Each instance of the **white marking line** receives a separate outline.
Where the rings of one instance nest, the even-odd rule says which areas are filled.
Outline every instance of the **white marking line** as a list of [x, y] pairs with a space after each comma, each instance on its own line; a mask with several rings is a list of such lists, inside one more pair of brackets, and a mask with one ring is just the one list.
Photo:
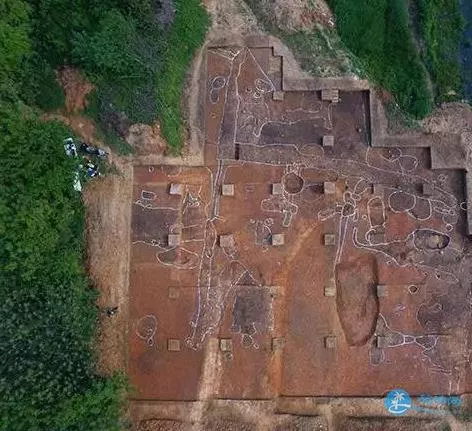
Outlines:
[[135, 331], [136, 335], [141, 339], [145, 341], [148, 346], [151, 347], [154, 345], [154, 336], [157, 330], [157, 319], [154, 314], [150, 314], [142, 317], [138, 320], [136, 324]]

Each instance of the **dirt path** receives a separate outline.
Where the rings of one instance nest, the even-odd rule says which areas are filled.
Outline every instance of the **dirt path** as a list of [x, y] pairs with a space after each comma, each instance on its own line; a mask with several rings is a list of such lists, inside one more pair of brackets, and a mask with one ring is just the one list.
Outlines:
[[100, 313], [100, 323], [97, 344], [97, 349], [99, 354], [98, 371], [105, 374], [111, 374], [117, 370], [126, 371], [128, 296], [128, 281], [130, 242], [129, 243], [133, 173], [132, 165], [128, 163], [116, 164], [119, 172], [89, 183], [82, 194], [86, 208], [86, 224], [87, 262], [88, 272], [93, 284], [100, 292], [97, 304], [102, 309], [106, 307], [119, 307], [116, 315], [109, 317], [104, 313]]

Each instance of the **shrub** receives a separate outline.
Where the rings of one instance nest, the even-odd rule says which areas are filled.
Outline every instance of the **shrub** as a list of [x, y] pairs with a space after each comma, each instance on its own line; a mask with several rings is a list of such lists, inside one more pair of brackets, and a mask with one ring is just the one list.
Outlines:
[[463, 92], [460, 65], [459, 50], [465, 23], [461, 13], [459, 0], [415, 0], [418, 10], [420, 33], [425, 45], [424, 59], [432, 77], [437, 101], [440, 102], [450, 100], [459, 99]]
[[30, 105], [35, 105], [46, 111], [51, 111], [61, 108], [64, 104], [65, 98], [63, 90], [57, 81], [55, 73], [48, 63], [34, 53], [25, 60], [23, 67], [23, 73], [22, 84], [19, 90], [21, 98]]
[[341, 38], [346, 45], [358, 58], [372, 80], [392, 93], [402, 109], [417, 118], [422, 118], [432, 111], [432, 93], [429, 87], [427, 72], [414, 45], [409, 26], [409, 17], [405, 2], [401, 0], [330, 0], [329, 2], [336, 16], [337, 26]]
[[199, 0], [175, 0], [176, 15], [168, 36], [163, 56], [162, 66], [156, 77], [157, 89], [158, 114], [161, 121], [161, 131], [170, 146], [174, 151], [178, 151], [183, 144], [182, 129], [181, 96], [185, 81], [186, 73], [196, 51], [203, 42], [209, 22], [209, 17]]

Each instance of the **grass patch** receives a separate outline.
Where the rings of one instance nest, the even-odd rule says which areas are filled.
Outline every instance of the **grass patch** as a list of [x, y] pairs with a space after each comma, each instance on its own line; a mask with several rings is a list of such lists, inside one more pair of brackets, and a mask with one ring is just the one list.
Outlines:
[[291, 49], [302, 68], [314, 76], [321, 77], [346, 76], [352, 74], [360, 74], [360, 70], [356, 66], [352, 58], [341, 40], [335, 30], [322, 27], [321, 26], [311, 31], [305, 31], [289, 32], [280, 28], [277, 24], [276, 18], [270, 3], [266, 0], [246, 0], [246, 3], [260, 23], [267, 31], [279, 37]]
[[[120, 122], [117, 111], [112, 109], [114, 105], [110, 106], [110, 102], [101, 95], [100, 90], [94, 90], [88, 97], [87, 101], [88, 103], [84, 113], [89, 117], [93, 119], [96, 125], [96, 133], [98, 138], [107, 144], [120, 155], [127, 155], [134, 154], [134, 148], [125, 141], [124, 137], [120, 137], [117, 133], [118, 127], [111, 122], [107, 124], [107, 118], [111, 119], [115, 118], [118, 123]], [[106, 113], [111, 110], [111, 114], [106, 118]]]
[[390, 92], [395, 98], [401, 109], [416, 118], [422, 118], [432, 111], [433, 103], [433, 98], [429, 83], [426, 69], [414, 44], [409, 24], [408, 10], [404, 0], [328, 0], [336, 17], [338, 31], [345, 44], [358, 58], [365, 71], [372, 80]]
[[459, 52], [465, 26], [465, 22], [461, 13], [459, 0], [415, 0], [415, 5], [417, 9], [420, 34], [424, 43], [423, 58], [431, 75], [434, 84], [435, 96], [437, 102], [451, 101], [460, 99], [463, 93], [463, 81], [461, 75]]
[[104, 142], [106, 142], [117, 154], [125, 156], [134, 154], [135, 152], [134, 148], [123, 139], [116, 135], [113, 131], [109, 131], [105, 130], [99, 125], [96, 130], [97, 137]]
[[[322, 77], [343, 76], [352, 74], [355, 70], [354, 63], [348, 56], [344, 45], [339, 38], [335, 30], [329, 29], [321, 29], [311, 32], [299, 32], [292, 34], [283, 35], [284, 40], [294, 53], [303, 68], [314, 76]], [[357, 74], [361, 74], [359, 70], [356, 70]]]
[[158, 116], [161, 122], [161, 132], [174, 153], [178, 153], [183, 143], [181, 97], [185, 82], [186, 73], [197, 49], [202, 45], [209, 23], [209, 17], [199, 0], [175, 0], [176, 16], [169, 33], [163, 55], [162, 68], [156, 76], [157, 90]]
[[408, 130], [416, 130], [420, 131], [421, 129], [419, 121], [415, 118], [401, 109], [395, 102], [392, 101], [385, 103], [385, 111], [388, 121], [388, 128], [390, 133], [395, 134], [400, 134]]

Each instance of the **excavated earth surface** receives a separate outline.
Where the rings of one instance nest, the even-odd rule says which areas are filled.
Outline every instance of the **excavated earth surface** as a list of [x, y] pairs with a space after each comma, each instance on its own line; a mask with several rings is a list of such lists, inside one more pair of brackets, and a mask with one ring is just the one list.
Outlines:
[[[282, 60], [270, 46], [254, 43], [247, 46], [219, 46], [206, 49], [205, 138], [203, 166], [135, 166], [131, 213], [130, 296], [128, 336], [128, 373], [135, 390], [130, 410], [138, 430], [380, 430], [447, 429], [441, 419], [405, 418], [393, 425], [381, 403], [359, 411], [376, 418], [353, 417], [353, 411], [327, 414], [323, 407], [339, 397], [382, 397], [392, 388], [403, 388], [413, 396], [425, 394], [460, 395], [471, 391], [468, 338], [470, 323], [470, 244], [467, 238], [467, 199], [464, 189], [464, 171], [449, 169], [432, 169], [429, 147], [371, 146], [371, 92], [354, 87], [341, 89], [338, 101], [323, 100], [321, 90], [284, 91]], [[209, 414], [211, 402], [234, 400], [221, 408], [228, 415]], [[260, 400], [250, 408], [244, 405], [250, 400]]]

